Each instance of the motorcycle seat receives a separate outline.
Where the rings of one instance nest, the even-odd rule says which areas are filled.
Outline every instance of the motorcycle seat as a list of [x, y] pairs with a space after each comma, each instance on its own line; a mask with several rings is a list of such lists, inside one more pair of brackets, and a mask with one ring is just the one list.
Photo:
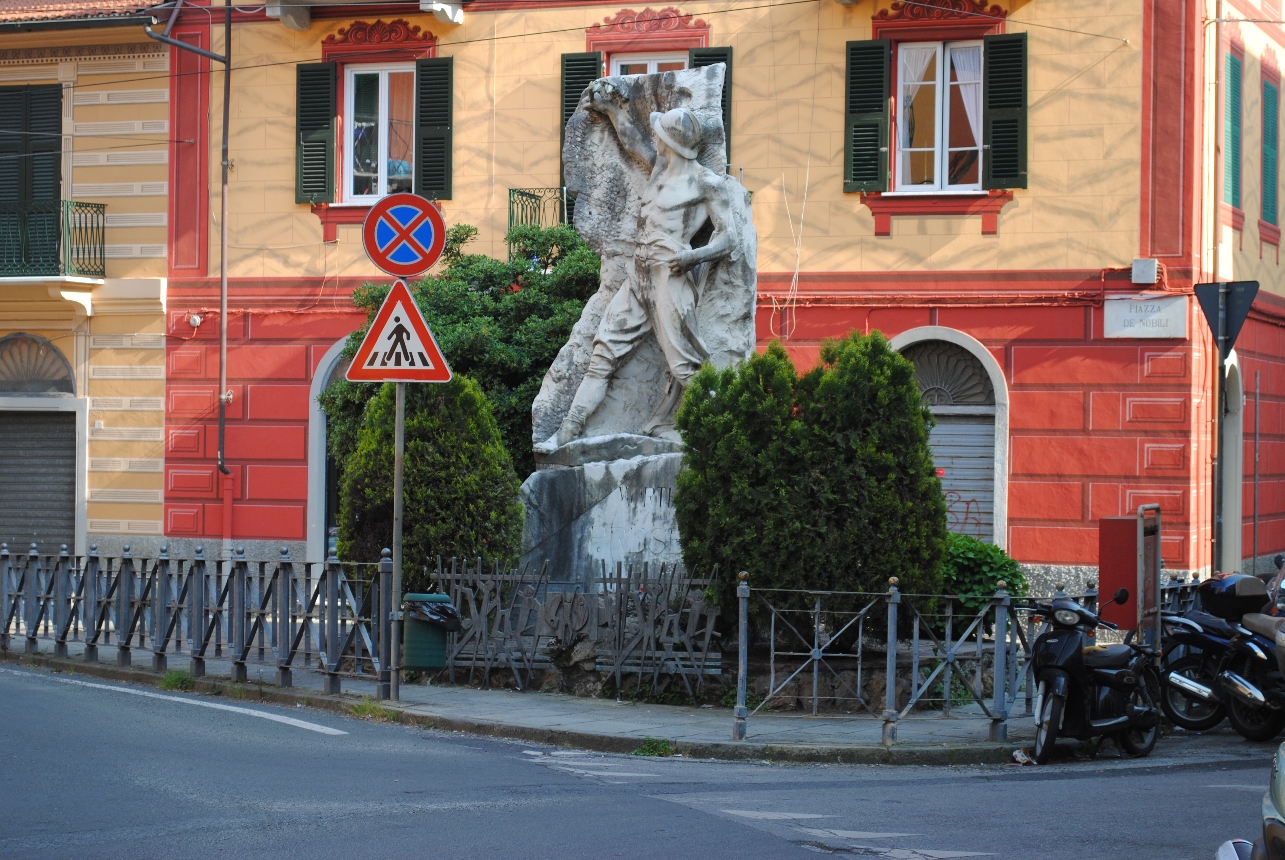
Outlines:
[[1274, 639], [1277, 632], [1285, 623], [1285, 617], [1270, 616], [1259, 613], [1246, 613], [1241, 620], [1241, 626], [1269, 639]]
[[1186, 613], [1184, 617], [1199, 624], [1207, 633], [1230, 639], [1236, 633], [1228, 622], [1223, 619], [1200, 610], [1193, 610]]
[[1086, 666], [1092, 668], [1118, 668], [1126, 666], [1134, 654], [1133, 649], [1126, 645], [1120, 644], [1112, 644], [1108, 645], [1097, 645], [1086, 647], [1082, 651]]

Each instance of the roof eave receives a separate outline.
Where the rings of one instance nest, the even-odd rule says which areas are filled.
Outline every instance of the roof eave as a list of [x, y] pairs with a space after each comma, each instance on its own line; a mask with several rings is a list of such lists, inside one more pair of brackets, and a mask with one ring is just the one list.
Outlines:
[[87, 18], [0, 22], [0, 33], [26, 32], [50, 30], [95, 28], [129, 26], [139, 26], [153, 23], [154, 17], [148, 13], [143, 15], [110, 16]]

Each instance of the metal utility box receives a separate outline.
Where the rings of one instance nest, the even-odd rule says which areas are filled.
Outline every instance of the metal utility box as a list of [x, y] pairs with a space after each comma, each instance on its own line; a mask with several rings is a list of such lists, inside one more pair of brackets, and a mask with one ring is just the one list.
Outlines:
[[[408, 670], [432, 670], [444, 668], [447, 663], [447, 641], [448, 633], [445, 627], [415, 618], [407, 611], [405, 618], [403, 639], [402, 668]], [[403, 602], [408, 605], [414, 603], [450, 603], [449, 595], [439, 594], [406, 594]]]
[[[1147, 634], [1140, 638], [1149, 642], [1156, 622], [1157, 608], [1160, 604], [1161, 536], [1161, 519], [1159, 505], [1142, 505], [1135, 516], [1111, 517], [1099, 519], [1099, 573], [1098, 586], [1100, 618], [1118, 625], [1121, 630], [1132, 630]], [[1127, 588], [1131, 596], [1125, 604], [1103, 605], [1121, 588]]]

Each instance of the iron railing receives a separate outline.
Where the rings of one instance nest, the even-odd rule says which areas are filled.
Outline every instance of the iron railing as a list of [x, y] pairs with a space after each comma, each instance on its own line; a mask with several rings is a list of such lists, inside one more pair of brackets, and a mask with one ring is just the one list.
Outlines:
[[[571, 222], [573, 202], [565, 187], [546, 188], [509, 188], [509, 230], [522, 226], [536, 226], [545, 228]], [[513, 254], [511, 243], [508, 250], [511, 259]]]
[[[737, 704], [734, 713], [733, 740], [745, 739], [747, 720], [764, 708], [801, 706], [817, 716], [823, 708], [857, 715], [862, 711], [883, 722], [883, 743], [895, 743], [897, 722], [915, 711], [920, 717], [935, 711], [945, 718], [968, 706], [990, 722], [990, 740], [1007, 740], [1008, 719], [1023, 698], [1022, 716], [1033, 716], [1034, 682], [1031, 647], [1048, 622], [1033, 610], [1029, 598], [1013, 599], [1002, 586], [992, 595], [920, 595], [900, 593], [894, 577], [885, 593], [751, 589], [744, 573], [738, 591], [740, 615]], [[748, 706], [749, 647], [747, 611], [751, 598], [766, 604], [770, 620], [765, 634], [769, 660], [766, 690], [754, 708]], [[1164, 612], [1187, 612], [1194, 601], [1196, 584], [1172, 579], [1161, 587], [1160, 606]], [[1097, 610], [1097, 582], [1089, 581], [1083, 594], [1069, 595], [1091, 610]], [[799, 595], [806, 595], [808, 606], [801, 606]]]
[[64, 276], [105, 277], [105, 205], [71, 200], [0, 202], [0, 276]]
[[199, 546], [192, 559], [170, 558], [163, 546], [157, 558], [134, 558], [126, 545], [120, 557], [100, 556], [92, 546], [89, 556], [71, 556], [64, 545], [59, 555], [40, 555], [34, 543], [28, 553], [11, 553], [7, 544], [0, 544], [0, 651], [9, 650], [11, 637], [24, 640], [26, 653], [38, 653], [40, 639], [53, 640], [55, 656], [68, 657], [70, 643], [78, 643], [86, 662], [98, 662], [100, 647], [115, 646], [117, 665], [130, 666], [136, 649], [150, 656], [153, 671], [166, 672], [169, 656], [188, 656], [193, 676], [204, 676], [207, 659], [230, 660], [232, 682], [247, 681], [247, 662], [273, 668], [278, 686], [292, 687], [294, 669], [313, 668], [322, 672], [325, 693], [340, 693], [340, 676], [374, 679], [379, 699], [389, 697], [392, 562], [387, 549], [379, 564], [351, 564], [332, 557], [324, 563], [297, 563], [284, 550], [275, 562], [247, 560], [239, 548], [231, 560], [205, 560]]

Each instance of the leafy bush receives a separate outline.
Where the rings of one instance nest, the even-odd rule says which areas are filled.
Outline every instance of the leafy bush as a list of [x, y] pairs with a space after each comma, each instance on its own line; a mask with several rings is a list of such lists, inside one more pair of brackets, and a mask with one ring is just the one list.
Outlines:
[[[518, 483], [485, 397], [476, 383], [461, 375], [449, 383], [406, 386], [404, 493], [405, 517], [403, 534], [405, 591], [426, 590], [418, 564], [436, 553], [509, 557], [516, 555], [520, 542], [524, 510], [518, 500]], [[387, 382], [364, 408], [362, 421], [341, 481], [339, 552], [342, 558], [364, 561], [378, 560], [382, 548], [392, 545], [395, 385]]]
[[1009, 595], [1022, 596], [1026, 595], [1027, 583], [1019, 564], [999, 547], [970, 536], [951, 533], [947, 535], [946, 554], [942, 567], [945, 590], [949, 593], [961, 596], [960, 603], [971, 612], [978, 612], [995, 593], [1001, 580], [1005, 582]]
[[[507, 237], [513, 252], [511, 261], [463, 253], [464, 246], [478, 234], [474, 226], [459, 224], [449, 228], [443, 258], [445, 269], [410, 286], [412, 293], [453, 371], [474, 378], [488, 399], [504, 442], [520, 480], [533, 472], [531, 406], [545, 374], [579, 318], [585, 303], [598, 288], [600, 261], [570, 225], [514, 228]], [[321, 395], [320, 402], [327, 415], [328, 445], [341, 470], [356, 446], [356, 435], [365, 405], [379, 386], [338, 380]], [[386, 284], [369, 284], [353, 292], [354, 303], [368, 312], [368, 325], [391, 288]], [[366, 332], [366, 327], [351, 336], [344, 354], [353, 355]]]
[[[912, 364], [893, 350], [879, 332], [824, 343], [820, 365], [799, 378], [785, 350], [777, 342], [735, 369], [700, 371], [689, 386], [676, 421], [687, 452], [675, 502], [684, 560], [690, 570], [707, 571], [718, 566], [717, 597], [722, 606], [734, 606], [735, 572], [749, 570], [751, 587], [884, 592], [890, 576], [898, 576], [902, 593], [939, 594], [947, 512], [926, 439], [933, 417], [922, 406]], [[806, 595], [773, 595], [775, 605], [802, 608], [811, 602]], [[768, 619], [765, 605], [751, 602], [751, 623], [762, 624]], [[866, 601], [856, 598], [826, 600], [827, 607], [852, 608]]]

